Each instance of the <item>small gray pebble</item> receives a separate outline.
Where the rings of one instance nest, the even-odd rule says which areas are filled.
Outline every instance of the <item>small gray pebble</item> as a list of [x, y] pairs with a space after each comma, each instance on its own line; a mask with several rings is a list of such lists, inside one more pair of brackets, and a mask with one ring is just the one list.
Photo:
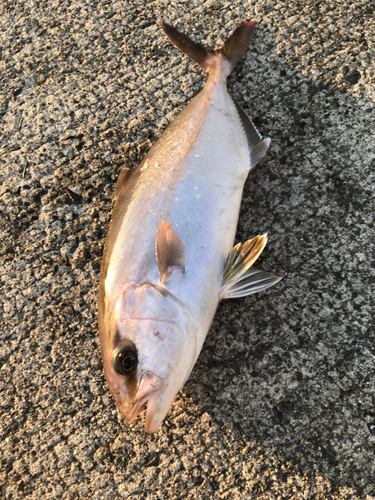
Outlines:
[[43, 74], [38, 74], [37, 76], [37, 80], [36, 80], [38, 85], [39, 85], [43, 84], [46, 80], [46, 76]]

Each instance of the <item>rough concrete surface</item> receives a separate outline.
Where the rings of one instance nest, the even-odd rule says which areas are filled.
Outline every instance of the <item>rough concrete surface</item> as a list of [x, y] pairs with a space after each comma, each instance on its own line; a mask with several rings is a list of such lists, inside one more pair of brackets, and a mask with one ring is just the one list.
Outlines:
[[[1, 292], [0, 497], [6, 499], [115, 499], [119, 498], [170, 499], [375, 499], [375, 355], [373, 314], [374, 298], [374, 116], [374, 5], [366, 0], [329, 0], [189, 1], [3, 0], [0, 6], [0, 206]], [[229, 80], [231, 92], [250, 115], [261, 132], [273, 139], [267, 156], [250, 175], [245, 188], [237, 238], [242, 241], [267, 231], [270, 240], [259, 265], [284, 277], [279, 285], [261, 294], [222, 303], [193, 372], [157, 435], [145, 435], [143, 415], [128, 427], [119, 417], [103, 376], [98, 342], [96, 311], [100, 259], [112, 207], [115, 181], [122, 166], [136, 167], [151, 145], [206, 80], [201, 70], [173, 47], [159, 29], [162, 18], [209, 46], [218, 46], [243, 18], [257, 22], [256, 34], [244, 60]]]

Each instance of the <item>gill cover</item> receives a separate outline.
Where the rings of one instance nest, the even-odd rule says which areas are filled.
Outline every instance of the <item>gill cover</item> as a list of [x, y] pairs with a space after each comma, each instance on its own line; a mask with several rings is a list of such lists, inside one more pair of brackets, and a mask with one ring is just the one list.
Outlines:
[[112, 360], [110, 367], [107, 366], [106, 374], [110, 389], [120, 412], [128, 423], [132, 422], [147, 404], [146, 432], [155, 432], [166, 415], [177, 393], [182, 387], [196, 361], [197, 353], [196, 331], [186, 307], [173, 296], [162, 286], [144, 285], [130, 286], [120, 295], [113, 311], [115, 318], [108, 322], [114, 329], [111, 346]]

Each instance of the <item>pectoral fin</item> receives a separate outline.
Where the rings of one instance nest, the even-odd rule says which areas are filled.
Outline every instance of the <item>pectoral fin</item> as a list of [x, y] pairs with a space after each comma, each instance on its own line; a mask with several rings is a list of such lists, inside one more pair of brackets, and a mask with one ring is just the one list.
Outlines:
[[156, 255], [160, 278], [162, 283], [165, 283], [172, 274], [177, 271], [184, 273], [186, 264], [186, 250], [182, 241], [170, 224], [164, 220], [159, 227], [156, 240]]
[[223, 283], [220, 298], [236, 298], [248, 295], [264, 290], [280, 281], [280, 278], [269, 273], [251, 267], [263, 250], [267, 242], [267, 234], [261, 236], [257, 236], [251, 240], [246, 241], [244, 244], [237, 244], [228, 255], [224, 270]]

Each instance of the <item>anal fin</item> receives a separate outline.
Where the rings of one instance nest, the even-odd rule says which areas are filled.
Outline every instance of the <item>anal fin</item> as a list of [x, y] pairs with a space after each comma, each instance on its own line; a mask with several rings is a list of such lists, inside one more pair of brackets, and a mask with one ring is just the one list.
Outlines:
[[263, 139], [261, 135], [255, 126], [252, 121], [238, 103], [233, 99], [235, 105], [238, 113], [245, 132], [249, 152], [250, 160], [250, 168], [252, 168], [262, 159], [266, 152], [270, 144], [271, 140], [270, 138]]
[[281, 278], [269, 273], [253, 268], [253, 264], [262, 252], [267, 242], [267, 234], [261, 236], [257, 236], [251, 240], [246, 241], [244, 244], [239, 243], [228, 254], [224, 270], [222, 289], [220, 298], [236, 298], [246, 296], [263, 290], [277, 283]]

